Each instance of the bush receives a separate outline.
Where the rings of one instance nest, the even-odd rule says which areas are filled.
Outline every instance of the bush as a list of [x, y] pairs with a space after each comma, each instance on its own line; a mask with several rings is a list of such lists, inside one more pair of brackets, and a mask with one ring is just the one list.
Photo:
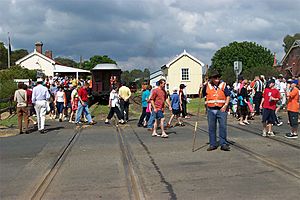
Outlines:
[[25, 69], [19, 66], [14, 66], [9, 69], [1, 70], [0, 71], [0, 99], [7, 98], [8, 98], [13, 95], [14, 95], [14, 91], [17, 89], [17, 85], [14, 81], [14, 79], [35, 79], [36, 77], [36, 72], [35, 70], [31, 70]]

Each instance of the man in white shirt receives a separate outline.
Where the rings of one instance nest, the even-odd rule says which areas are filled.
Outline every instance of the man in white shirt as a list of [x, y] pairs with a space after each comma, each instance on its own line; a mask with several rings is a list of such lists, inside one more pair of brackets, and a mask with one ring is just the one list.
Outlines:
[[37, 86], [33, 88], [32, 97], [32, 102], [35, 106], [34, 107], [36, 112], [38, 125], [38, 130], [39, 130], [41, 134], [45, 133], [45, 129], [44, 128], [45, 124], [45, 120], [47, 104], [47, 100], [49, 100], [50, 96], [50, 94], [48, 90], [45, 86], [42, 85], [43, 81], [43, 79], [39, 78], [37, 80]]

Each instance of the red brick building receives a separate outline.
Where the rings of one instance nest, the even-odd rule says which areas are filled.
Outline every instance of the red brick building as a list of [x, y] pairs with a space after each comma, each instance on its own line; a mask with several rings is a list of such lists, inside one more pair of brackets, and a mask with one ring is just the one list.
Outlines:
[[300, 77], [300, 40], [296, 40], [293, 44], [289, 50], [283, 58], [279, 67], [278, 65], [279, 71], [280, 71], [285, 75], [288, 77], [293, 77], [291, 76]]

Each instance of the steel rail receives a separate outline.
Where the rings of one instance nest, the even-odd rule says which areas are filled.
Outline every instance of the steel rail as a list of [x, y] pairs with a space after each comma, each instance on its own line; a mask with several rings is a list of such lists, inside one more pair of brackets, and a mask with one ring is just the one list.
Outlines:
[[[267, 157], [252, 150], [247, 147], [236, 142], [230, 141], [227, 142], [234, 147], [242, 152], [243, 152], [260, 161], [268, 166], [270, 166], [283, 172], [291, 176], [292, 177], [297, 179], [298, 182], [300, 179], [300, 172], [289, 167], [283, 164], [272, 159], [267, 158]], [[207, 133], [208, 135], [208, 131], [205, 129], [198, 127], [197, 129], [204, 133]], [[187, 124], [191, 126], [191, 127], [195, 127], [193, 125], [188, 122], [184, 122]]]
[[[276, 137], [263, 137], [265, 138], [279, 142], [287, 145], [297, 149], [299, 150], [300, 149], [300, 145], [294, 144], [282, 139], [275, 136]], [[246, 129], [247, 128], [239, 127], [235, 125], [228, 124], [228, 126], [233, 127], [233, 128], [241, 130], [245, 132], [254, 134], [260, 136], [261, 136], [261, 134], [255, 131]], [[253, 128], [255, 127], [250, 127]], [[257, 128], [256, 130], [258, 130]]]
[[81, 129], [75, 129], [73, 136], [70, 138], [68, 142], [60, 152], [55, 162], [49, 171], [47, 172], [46, 173], [44, 177], [41, 181], [33, 191], [29, 198], [32, 200], [37, 200], [42, 199], [45, 194], [47, 189], [51, 183], [62, 165], [66, 158], [68, 154], [74, 145], [80, 135]]

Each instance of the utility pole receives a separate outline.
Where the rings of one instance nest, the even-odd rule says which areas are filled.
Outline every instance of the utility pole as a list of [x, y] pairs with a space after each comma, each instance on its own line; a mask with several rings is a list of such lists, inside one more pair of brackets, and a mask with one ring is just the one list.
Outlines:
[[8, 68], [10, 68], [10, 60], [11, 46], [10, 41], [9, 32], [8, 33]]

